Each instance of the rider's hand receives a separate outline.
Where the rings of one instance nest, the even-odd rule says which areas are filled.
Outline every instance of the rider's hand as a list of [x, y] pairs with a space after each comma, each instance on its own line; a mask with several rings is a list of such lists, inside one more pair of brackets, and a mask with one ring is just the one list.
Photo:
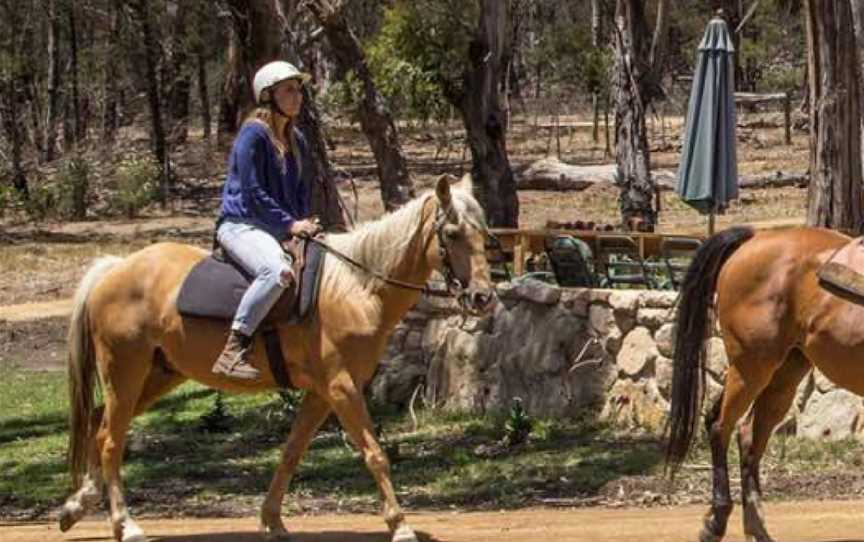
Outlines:
[[290, 229], [290, 234], [294, 236], [305, 237], [313, 237], [321, 231], [321, 227], [317, 220], [318, 219], [306, 219], [302, 220], [298, 220], [293, 223]]

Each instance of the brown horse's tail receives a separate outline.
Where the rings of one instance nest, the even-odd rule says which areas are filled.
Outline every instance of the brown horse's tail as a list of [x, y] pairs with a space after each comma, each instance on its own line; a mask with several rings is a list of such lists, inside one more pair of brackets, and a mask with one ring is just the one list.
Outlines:
[[704, 361], [705, 357], [705, 340], [710, 330], [709, 308], [713, 305], [718, 275], [725, 262], [743, 243], [753, 237], [754, 231], [748, 227], [735, 227], [721, 232], [708, 239], [695, 254], [682, 284], [675, 341], [669, 432], [666, 454], [667, 467], [671, 467], [673, 472], [685, 458], [690, 449], [704, 395], [705, 383]]
[[122, 260], [112, 255], [98, 259], [91, 266], [80, 283], [73, 300], [73, 306], [68, 335], [68, 385], [70, 409], [69, 420], [70, 431], [69, 436], [68, 461], [74, 488], [79, 489], [87, 462], [88, 439], [91, 430], [90, 426], [94, 403], [94, 390], [96, 367], [88, 311], [88, 298], [92, 289], [104, 276], [113, 267]]

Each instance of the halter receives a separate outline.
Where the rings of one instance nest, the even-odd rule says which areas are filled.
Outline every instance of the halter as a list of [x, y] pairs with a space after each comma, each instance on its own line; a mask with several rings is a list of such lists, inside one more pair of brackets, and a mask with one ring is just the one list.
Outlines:
[[442, 273], [445, 279], [448, 293], [459, 300], [460, 305], [463, 305], [462, 297], [465, 293], [466, 287], [456, 275], [449, 252], [447, 239], [444, 233], [444, 229], [447, 224], [449, 219], [453, 218], [454, 209], [451, 203], [445, 210], [440, 204], [436, 212], [435, 231], [439, 245], [439, 252], [442, 262]]

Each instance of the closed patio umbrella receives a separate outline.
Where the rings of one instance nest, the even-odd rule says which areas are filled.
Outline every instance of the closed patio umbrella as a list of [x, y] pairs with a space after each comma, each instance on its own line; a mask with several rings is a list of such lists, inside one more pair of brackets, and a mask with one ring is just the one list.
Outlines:
[[729, 201], [738, 197], [737, 161], [736, 156], [734, 81], [733, 55], [735, 50], [730, 33], [724, 20], [718, 16], [710, 21], [698, 49], [697, 62], [689, 102], [682, 153], [678, 174], [677, 192], [683, 200], [703, 214], [709, 214], [709, 234], [714, 232], [714, 214], [725, 210]]

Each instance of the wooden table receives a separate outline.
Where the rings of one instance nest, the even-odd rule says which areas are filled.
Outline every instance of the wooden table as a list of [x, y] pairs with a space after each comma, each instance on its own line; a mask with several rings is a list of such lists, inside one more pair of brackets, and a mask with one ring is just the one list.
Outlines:
[[608, 231], [553, 229], [533, 229], [491, 228], [490, 232], [500, 240], [504, 252], [513, 252], [513, 274], [518, 276], [524, 273], [525, 260], [529, 254], [539, 254], [545, 252], [545, 242], [547, 238], [559, 235], [569, 235], [588, 243], [596, 254], [597, 249], [596, 241], [599, 236], [612, 235], [626, 235], [635, 241], [639, 248], [639, 254], [644, 259], [654, 256], [659, 256], [662, 240], [666, 237], [684, 237], [702, 240], [702, 238], [694, 236], [652, 233]]

